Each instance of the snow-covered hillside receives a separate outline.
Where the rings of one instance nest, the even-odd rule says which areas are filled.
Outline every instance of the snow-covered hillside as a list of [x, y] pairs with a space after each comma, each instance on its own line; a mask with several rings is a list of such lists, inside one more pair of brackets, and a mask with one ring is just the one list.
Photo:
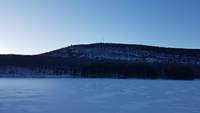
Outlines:
[[72, 57], [70, 56], [82, 58], [98, 59], [119, 60], [135, 62], [157, 63], [170, 63], [191, 64], [200, 64], [200, 50], [190, 49], [185, 49], [167, 48], [155, 47], [151, 46], [137, 45], [119, 44], [99, 43], [94, 43], [96, 44], [82, 45], [77, 45], [71, 46], [57, 50], [43, 54], [42, 55], [58, 57]]
[[71, 46], [53, 51], [42, 54], [36, 55], [0, 55], [0, 75], [13, 75], [24, 77], [24, 75], [30, 75], [27, 77], [32, 77], [32, 75], [39, 75], [35, 77], [40, 77], [40, 75], [58, 75], [58, 77], [69, 74], [75, 77], [82, 77], [115, 78], [135, 78], [158, 79], [188, 79], [186, 80], [199, 79], [200, 77], [200, 49], [186, 49], [166, 48], [149, 46], [139, 45], [118, 44], [102, 43], [94, 43], [96, 44], [77, 45]]

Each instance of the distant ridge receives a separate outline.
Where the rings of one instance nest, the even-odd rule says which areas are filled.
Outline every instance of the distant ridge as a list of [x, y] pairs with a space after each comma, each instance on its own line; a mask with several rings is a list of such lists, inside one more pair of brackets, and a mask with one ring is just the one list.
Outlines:
[[137, 78], [160, 79], [184, 79], [188, 80], [200, 78], [200, 49], [194, 49], [172, 48], [151, 46], [143, 45], [131, 44], [109, 43], [93, 43], [91, 44], [86, 44], [74, 45], [52, 51], [36, 55], [0, 55], [0, 76], [5, 77], [70, 77], [78, 77], [117, 78]]
[[[51, 52], [63, 49], [67, 49], [67, 48], [79, 46], [79, 47], [83, 46], [82, 47], [86, 46], [84, 47], [93, 47], [97, 46], [95, 47], [102, 46], [108, 46], [123, 47], [138, 47], [149, 48], [153, 49], [151, 48], [158, 49], [164, 49], [177, 50], [181, 50], [196, 51], [200, 51], [200, 49], [196, 48], [181, 48], [169, 47], [155, 46], [150, 45], [138, 44], [132, 44], [118, 43], [92, 43], [88, 44], [78, 44], [72, 45], [55, 50], [49, 52]], [[48, 51], [47, 53], [49, 53]]]
[[146, 59], [146, 62], [157, 62], [161, 63], [172, 62], [183, 63], [200, 64], [200, 49], [190, 49], [176, 48], [172, 48], [160, 47], [143, 45], [125, 44], [105, 43], [95, 43], [91, 44], [85, 44], [75, 45], [56, 50], [42, 54], [40, 54], [45, 56], [62, 57], [70, 57], [70, 56], [83, 58], [98, 59], [122, 60], [124, 60], [136, 62], [143, 62], [144, 59]]

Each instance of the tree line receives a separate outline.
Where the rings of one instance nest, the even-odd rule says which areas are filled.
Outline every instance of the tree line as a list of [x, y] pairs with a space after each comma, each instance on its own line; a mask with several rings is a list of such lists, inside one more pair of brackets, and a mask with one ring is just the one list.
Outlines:
[[154, 79], [165, 79], [186, 80], [199, 79], [200, 77], [200, 71], [199, 73], [200, 66], [198, 65], [176, 64], [177, 63], [171, 64], [162, 64], [156, 63], [158, 64], [146, 63], [135, 63], [127, 62], [100, 60], [81, 59], [77, 58], [58, 58], [39, 56], [0, 56], [0, 74], [22, 74], [22, 69], [28, 70], [34, 74], [44, 74], [60, 76], [65, 74], [69, 74], [73, 76], [74, 77], [79, 77], [102, 78], [122, 78], [126, 79], [131, 78]]

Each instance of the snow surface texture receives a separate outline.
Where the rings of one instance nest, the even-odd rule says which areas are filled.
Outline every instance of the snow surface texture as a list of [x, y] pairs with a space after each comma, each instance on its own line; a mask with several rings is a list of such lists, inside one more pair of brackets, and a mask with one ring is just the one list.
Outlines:
[[14, 78], [9, 79], [5, 78], [6, 79], [0, 79], [0, 113], [200, 113], [200, 84], [198, 80], [194, 81], [176, 81], [154, 80], [130, 80], [108, 79], [12, 79]]

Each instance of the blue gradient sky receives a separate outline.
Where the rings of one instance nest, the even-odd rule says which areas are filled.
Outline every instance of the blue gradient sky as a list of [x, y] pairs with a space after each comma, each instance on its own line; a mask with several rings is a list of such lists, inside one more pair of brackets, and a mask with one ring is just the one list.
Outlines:
[[89, 43], [98, 42], [109, 42], [124, 43], [143, 44], [159, 46], [171, 47], [200, 48], [200, 0], [0, 0], [0, 53], [7, 54], [7, 53], [30, 54], [34, 54], [51, 50], [67, 46], [71, 44]]

